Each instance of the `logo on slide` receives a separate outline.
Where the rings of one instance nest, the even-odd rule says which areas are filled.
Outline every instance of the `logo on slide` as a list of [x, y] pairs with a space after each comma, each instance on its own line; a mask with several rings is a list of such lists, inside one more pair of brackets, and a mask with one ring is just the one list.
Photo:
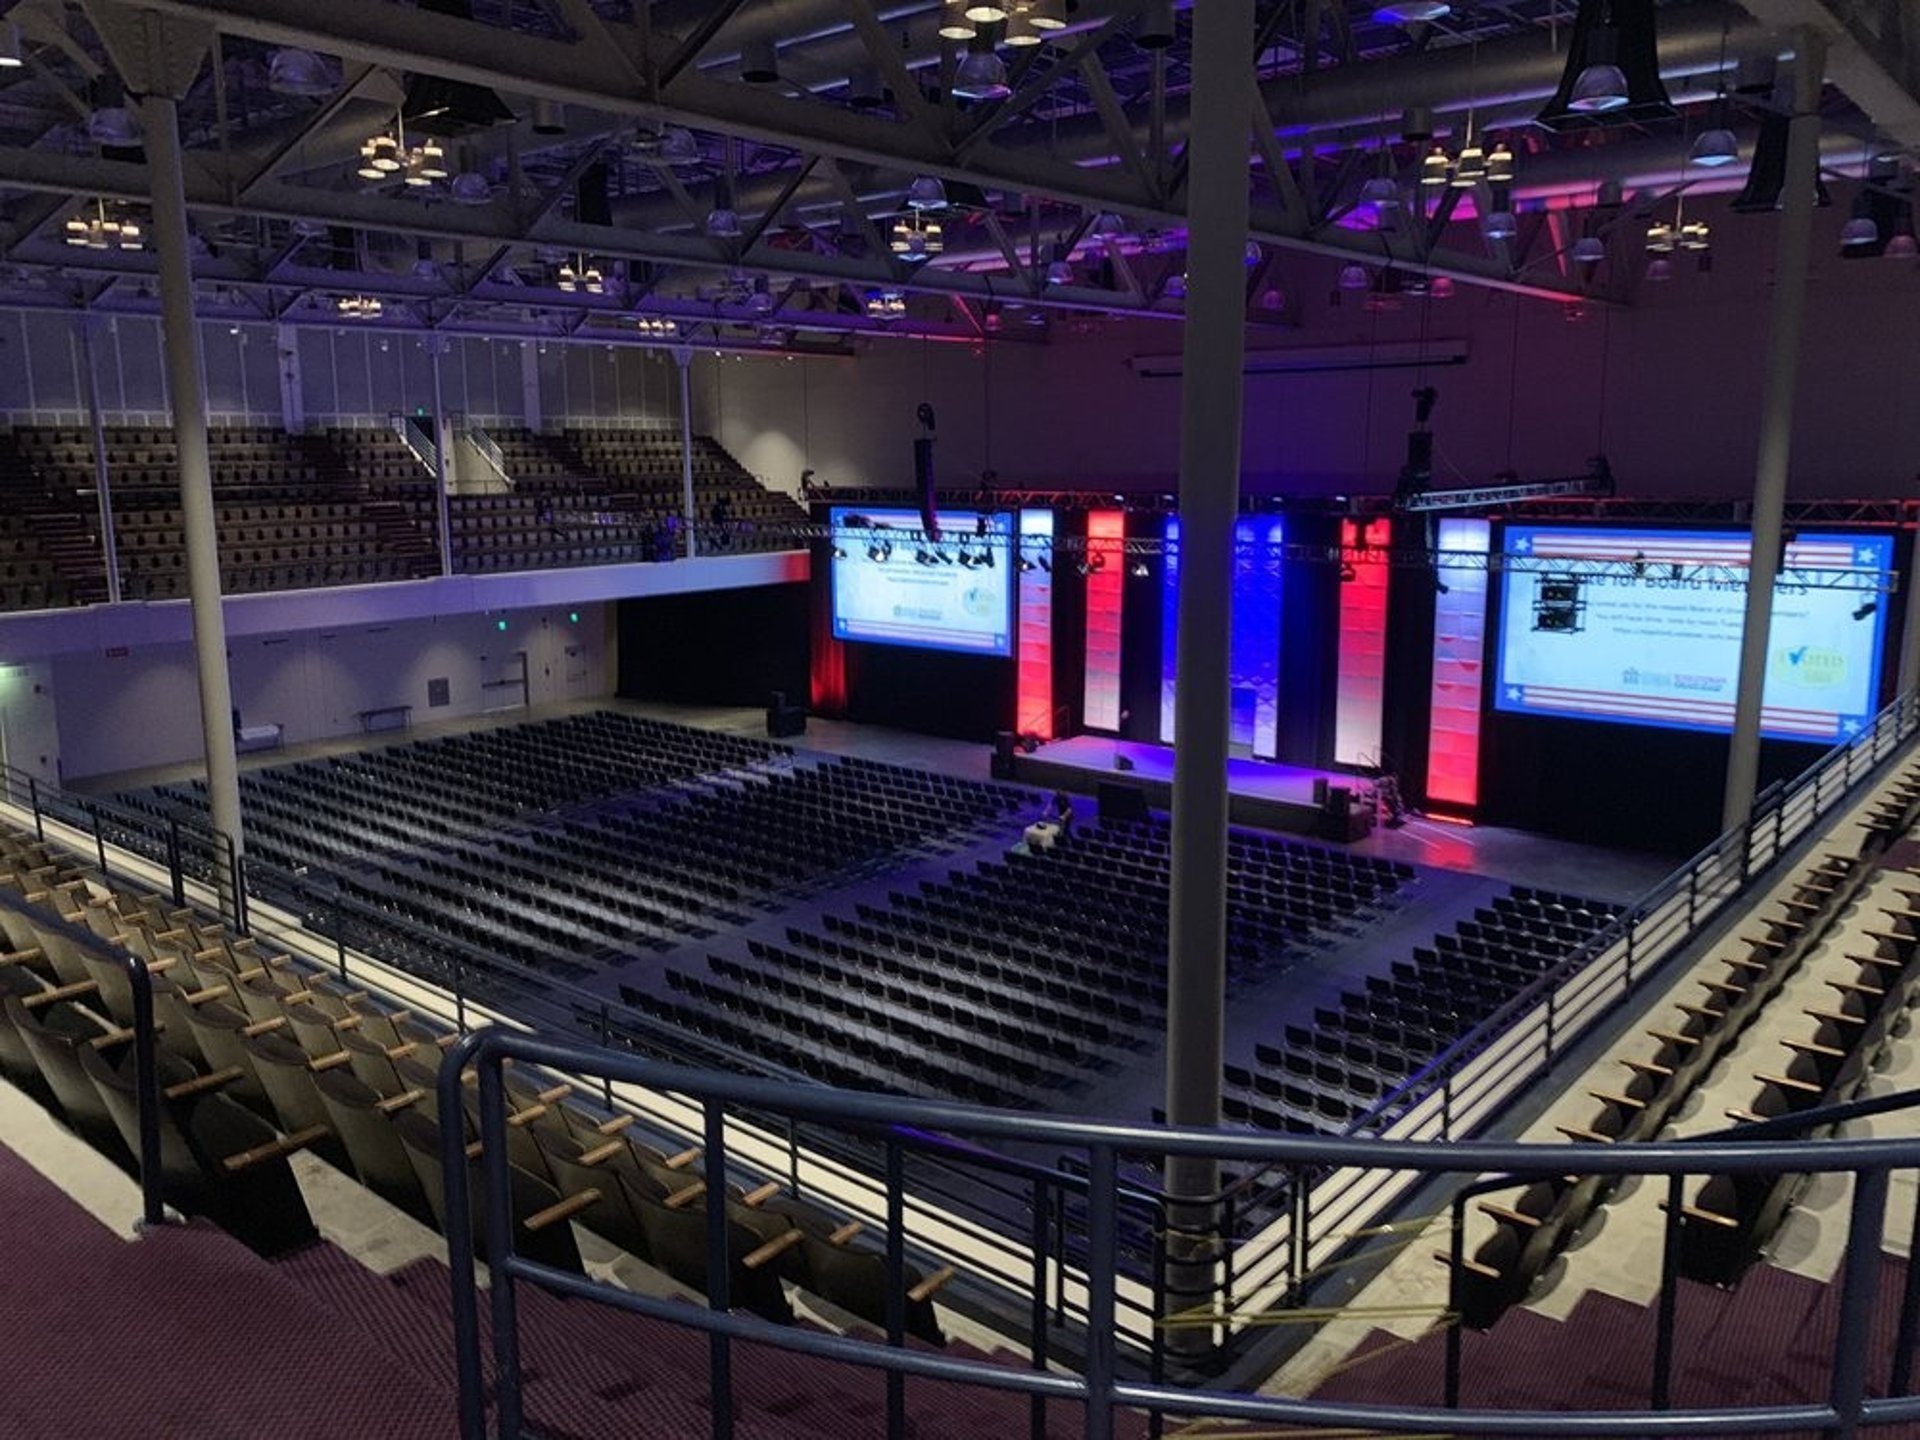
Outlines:
[[1775, 678], [1804, 687], [1830, 688], [1845, 685], [1847, 677], [1847, 658], [1843, 652], [1807, 645], [1775, 651], [1772, 670]]
[[965, 590], [963, 597], [963, 607], [968, 614], [984, 618], [992, 614], [995, 607], [995, 592], [984, 587], [976, 586]]

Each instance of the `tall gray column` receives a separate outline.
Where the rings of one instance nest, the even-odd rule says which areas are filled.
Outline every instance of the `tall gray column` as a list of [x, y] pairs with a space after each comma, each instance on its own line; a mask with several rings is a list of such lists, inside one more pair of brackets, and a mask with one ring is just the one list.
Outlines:
[[1723, 804], [1723, 831], [1742, 825], [1751, 814], [1757, 787], [1763, 698], [1773, 596], [1781, 557], [1782, 519], [1787, 486], [1819, 155], [1819, 105], [1826, 42], [1804, 26], [1795, 34], [1794, 109], [1790, 124], [1785, 183], [1769, 321], [1769, 338], [1751, 520], [1752, 534], [1735, 712]]
[[690, 559], [698, 555], [698, 545], [696, 533], [699, 517], [694, 487], [690, 373], [692, 350], [682, 345], [674, 350], [679, 379], [679, 414], [681, 433], [683, 481], [683, 504], [686, 533], [686, 554]]
[[[179, 466], [181, 502], [212, 825], [230, 838], [237, 858], [243, 845], [231, 692], [209, 453], [204, 361], [195, 307], [176, 102], [166, 95], [149, 95], [140, 103], [153, 193], [153, 234], [158, 258], [165, 352]], [[223, 898], [231, 898], [235, 876], [219, 876]]]
[[96, 489], [103, 563], [105, 567], [108, 604], [118, 604], [122, 598], [122, 584], [117, 555], [117, 540], [111, 502], [111, 480], [105, 436], [104, 418], [100, 401], [94, 337], [99, 321], [94, 316], [82, 316], [76, 326], [94, 454]]
[[[1253, 63], [1253, 0], [1209, 0], [1193, 9], [1190, 205], [1179, 501], [1180, 537], [1168, 975], [1167, 1113], [1174, 1125], [1213, 1126], [1219, 1122], [1225, 973], [1230, 614], [1235, 522], [1238, 508], [1245, 321], [1244, 254], [1248, 226], [1249, 76]], [[1207, 1303], [1215, 1251], [1176, 1234], [1169, 1241], [1169, 1275], [1176, 1307]], [[1218, 1165], [1210, 1160], [1175, 1159], [1167, 1166], [1168, 1189], [1174, 1197], [1202, 1197], [1217, 1190]], [[1209, 1208], [1189, 1205], [1173, 1210], [1174, 1227], [1203, 1236], [1213, 1225]]]
[[444, 336], [435, 335], [429, 338], [432, 357], [436, 498], [436, 532], [440, 556], [440, 574], [444, 577], [454, 573], [450, 523], [449, 474], [454, 436], [450, 420], [446, 411], [443, 394], [442, 363], [448, 342]]
[[1912, 558], [1905, 578], [1906, 598], [1897, 674], [1897, 692], [1903, 695], [1920, 691], [1920, 532], [1915, 532]]

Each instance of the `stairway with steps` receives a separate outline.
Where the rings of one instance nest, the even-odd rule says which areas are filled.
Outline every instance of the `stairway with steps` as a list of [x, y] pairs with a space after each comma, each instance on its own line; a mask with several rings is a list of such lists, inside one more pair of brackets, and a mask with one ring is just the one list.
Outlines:
[[[1842, 1289], [1764, 1263], [1751, 1268], [1735, 1288], [1724, 1289], [1682, 1280], [1677, 1291], [1672, 1400], [1675, 1405], [1758, 1406], [1819, 1402], [1827, 1397]], [[1507, 1312], [1489, 1331], [1462, 1334], [1461, 1405], [1512, 1410], [1645, 1409], [1650, 1403], [1656, 1329], [1656, 1309], [1590, 1290], [1561, 1321], [1521, 1307]], [[1411, 1343], [1376, 1329], [1314, 1393], [1318, 1399], [1361, 1404], [1438, 1405], [1444, 1394], [1445, 1333], [1437, 1329]], [[1867, 1350], [1869, 1396], [1888, 1395], [1907, 1261], [1883, 1253]], [[1914, 1427], [1881, 1427], [1876, 1435], [1916, 1434]]]
[[[552, 1440], [642, 1434], [662, 1440], [701, 1440], [711, 1432], [707, 1339], [700, 1333], [589, 1301], [558, 1298], [531, 1284], [517, 1286], [524, 1415], [531, 1429]], [[429, 1378], [454, 1375], [449, 1275], [438, 1260], [417, 1261], [386, 1275], [376, 1274], [344, 1251], [322, 1241], [272, 1266], [316, 1301], [362, 1326], [395, 1362]], [[743, 1440], [858, 1440], [885, 1435], [884, 1383], [879, 1373], [750, 1343], [737, 1343], [733, 1358], [736, 1434]], [[907, 1383], [907, 1408], [913, 1440], [976, 1440], [979, 1436], [1027, 1434], [1027, 1404], [1022, 1398], [917, 1378]], [[1078, 1407], [1052, 1405], [1047, 1435], [1064, 1440], [1084, 1433]], [[1013, 1356], [994, 1357], [957, 1341], [944, 1352], [960, 1358], [1021, 1363]], [[491, 1387], [491, 1322], [482, 1297], [481, 1331]], [[1117, 1434], [1144, 1435], [1144, 1421], [1122, 1415]]]

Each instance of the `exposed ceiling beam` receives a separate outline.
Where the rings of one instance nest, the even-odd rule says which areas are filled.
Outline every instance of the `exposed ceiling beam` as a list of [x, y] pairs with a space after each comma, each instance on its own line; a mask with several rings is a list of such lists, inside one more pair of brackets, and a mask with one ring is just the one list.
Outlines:
[[[1148, 223], [1176, 227], [1186, 223], [1183, 208], [1156, 200], [1125, 170], [1082, 167], [1033, 150], [983, 145], [960, 163], [944, 140], [926, 130], [687, 71], [675, 82], [670, 104], [648, 104], [635, 91], [619, 58], [598, 53], [594, 47], [509, 31], [375, 0], [220, 0], [145, 0], [154, 11], [204, 20], [269, 43], [300, 45], [371, 63], [392, 63], [402, 55], [411, 67], [514, 93], [574, 103], [613, 114], [690, 124], [766, 144], [894, 169], [914, 170], [988, 188], [1009, 189], [1091, 209], [1134, 213]], [[1485, 255], [1436, 251], [1430, 266], [1461, 280], [1564, 301], [1578, 295], [1561, 285], [1512, 281]], [[1254, 235], [1265, 243], [1343, 258], [1372, 251], [1366, 239], [1336, 231], [1309, 236], [1303, 221], [1291, 217]]]

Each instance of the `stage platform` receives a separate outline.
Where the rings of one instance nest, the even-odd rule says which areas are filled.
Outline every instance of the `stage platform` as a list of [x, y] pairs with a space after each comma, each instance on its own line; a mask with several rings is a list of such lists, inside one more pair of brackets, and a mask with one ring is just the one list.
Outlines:
[[[1101, 783], [1118, 782], [1141, 789], [1149, 806], [1163, 811], [1170, 806], [1175, 754], [1173, 747], [1098, 736], [1086, 735], [1044, 744], [1033, 754], [1015, 752], [1015, 778], [1021, 782], [1095, 796]], [[1359, 834], [1333, 835], [1323, 826], [1321, 808], [1314, 800], [1315, 781], [1358, 789], [1369, 782], [1349, 774], [1237, 757], [1228, 760], [1231, 823], [1330, 839], [1359, 839]]]

